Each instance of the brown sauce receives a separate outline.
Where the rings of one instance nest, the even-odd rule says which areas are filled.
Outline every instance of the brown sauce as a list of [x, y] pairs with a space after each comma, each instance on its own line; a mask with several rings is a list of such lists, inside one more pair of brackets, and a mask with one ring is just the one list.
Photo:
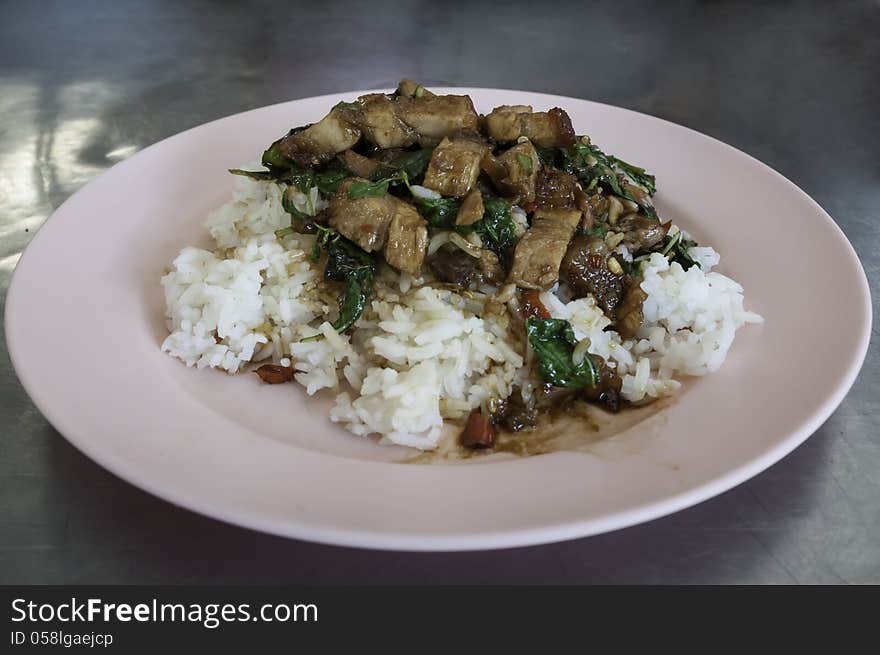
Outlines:
[[628, 407], [615, 414], [584, 402], [575, 402], [567, 405], [564, 411], [540, 415], [538, 426], [515, 433], [499, 430], [494, 449], [473, 450], [462, 447], [457, 441], [465, 421], [445, 421], [444, 433], [434, 451], [427, 451], [399, 461], [405, 463], [424, 464], [453, 463], [463, 461], [489, 461], [545, 454], [563, 451], [589, 451], [592, 445], [624, 432], [655, 415], [674, 401], [674, 397], [668, 397], [644, 405]]

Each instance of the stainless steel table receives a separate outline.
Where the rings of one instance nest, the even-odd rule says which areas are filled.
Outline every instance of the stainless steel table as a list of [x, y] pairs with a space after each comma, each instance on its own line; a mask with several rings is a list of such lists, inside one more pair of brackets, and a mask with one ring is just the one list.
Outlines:
[[[460, 2], [368, 2], [7, 2], [0, 5], [0, 287], [4, 295], [19, 254], [45, 218], [72, 193], [115, 162], [164, 137], [223, 115], [288, 99], [350, 89], [393, 86], [403, 74], [429, 83], [518, 88], [588, 98], [653, 114], [710, 134], [758, 157], [800, 185], [834, 216], [862, 258], [879, 307], [880, 259], [880, 7], [876, 0], [832, 3], [806, 2], [546, 3], [512, 0], [497, 5]], [[276, 538], [221, 524], [159, 501], [107, 473], [70, 446], [35, 409], [16, 379], [3, 344], [0, 358], [0, 583], [366, 583], [880, 583], [880, 363], [876, 319], [871, 352], [856, 384], [840, 408], [806, 444], [764, 474], [704, 504], [652, 523], [601, 536], [548, 546], [487, 553], [402, 554], [327, 547]]]

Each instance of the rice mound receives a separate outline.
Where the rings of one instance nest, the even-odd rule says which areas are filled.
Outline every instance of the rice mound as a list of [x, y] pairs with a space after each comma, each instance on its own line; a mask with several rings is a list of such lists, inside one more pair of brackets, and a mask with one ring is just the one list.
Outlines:
[[[295, 379], [310, 395], [327, 388], [337, 396], [329, 417], [357, 435], [379, 434], [389, 442], [426, 450], [437, 447], [444, 419], [462, 418], [477, 407], [487, 408], [490, 399], [507, 397], [515, 384], [531, 392], [524, 366], [532, 354], [509, 335], [506, 311], [486, 294], [437, 288], [381, 265], [370, 303], [351, 334], [337, 334], [328, 320], [338, 310], [320, 289], [321, 271], [311, 259], [316, 237], [296, 234], [279, 239], [274, 232], [289, 225], [290, 217], [281, 204], [282, 186], [238, 177], [232, 200], [211, 215], [207, 227], [216, 244], [215, 251], [184, 247], [163, 279], [169, 333], [161, 349], [197, 368], [214, 367], [234, 374], [251, 362], [274, 362], [296, 368]], [[720, 368], [740, 326], [763, 320], [743, 307], [743, 288], [733, 280], [711, 270], [721, 259], [711, 247], [694, 247], [688, 253], [702, 265], [686, 270], [655, 252], [642, 264], [645, 320], [635, 339], [623, 340], [617, 332], [606, 329], [611, 323], [591, 297], [563, 302], [553, 291], [542, 292], [541, 299], [554, 318], [568, 319], [579, 342], [588, 338], [586, 351], [604, 357], [623, 379], [622, 396], [633, 403], [661, 397], [680, 388], [675, 375], [704, 375]], [[299, 210], [312, 213], [326, 205], [315, 188], [308, 194], [296, 193], [293, 201]], [[321, 340], [301, 341], [320, 332]]]

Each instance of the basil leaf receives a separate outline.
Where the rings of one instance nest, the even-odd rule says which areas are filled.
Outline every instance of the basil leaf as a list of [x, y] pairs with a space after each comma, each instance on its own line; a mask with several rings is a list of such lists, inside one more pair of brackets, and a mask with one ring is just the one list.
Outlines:
[[608, 224], [600, 222], [596, 224], [590, 229], [585, 231], [585, 234], [598, 237], [603, 240], [606, 238], [608, 230]]
[[376, 182], [359, 182], [353, 183], [348, 186], [347, 193], [349, 199], [353, 200], [366, 197], [379, 197], [387, 194], [390, 180], [390, 178], [386, 178]]
[[695, 265], [700, 267], [700, 264], [689, 255], [688, 250], [698, 245], [695, 241], [689, 239], [685, 239], [680, 231], [674, 235], [668, 236], [657, 247], [656, 251], [665, 256], [671, 261], [679, 263], [685, 271], [691, 267]]
[[251, 171], [240, 169], [228, 169], [228, 172], [235, 175], [244, 176], [255, 180], [264, 181], [270, 181], [276, 179], [274, 175], [271, 171]]
[[336, 192], [339, 186], [344, 180], [355, 176], [338, 158], [334, 158], [321, 170], [314, 174], [315, 184], [321, 193], [327, 195], [331, 195]]
[[575, 388], [596, 387], [599, 382], [599, 371], [591, 356], [587, 354], [579, 365], [575, 366], [572, 360], [573, 349], [577, 342], [569, 322], [561, 319], [544, 319], [529, 317], [526, 322], [528, 340], [538, 359], [539, 372], [543, 380], [555, 386]]
[[656, 179], [654, 175], [649, 174], [642, 168], [630, 164], [614, 156], [610, 156], [609, 159], [613, 166], [627, 174], [634, 182], [645, 189], [651, 197], [656, 192]]
[[609, 192], [638, 204], [642, 213], [651, 218], [657, 218], [656, 210], [650, 205], [639, 201], [620, 184], [618, 173], [624, 174], [636, 184], [643, 187], [650, 197], [655, 191], [655, 177], [644, 170], [605, 153], [595, 145], [584, 143], [579, 137], [572, 146], [565, 148], [538, 148], [539, 157], [544, 164], [558, 168], [577, 177], [587, 192], [600, 185]]
[[395, 156], [384, 164], [390, 168], [405, 173], [410, 184], [420, 184], [424, 181], [424, 176], [433, 152], [433, 148], [426, 148], [410, 152], [404, 152]]
[[286, 183], [295, 186], [306, 194], [314, 185], [314, 173], [307, 169], [303, 169], [296, 167], [291, 167], [286, 169], [272, 168], [266, 171], [251, 171], [240, 169], [229, 169], [230, 173], [251, 178], [260, 181], [273, 181], [279, 183]]
[[452, 198], [422, 198], [414, 197], [413, 202], [419, 212], [426, 220], [431, 227], [451, 229], [455, 226], [456, 219], [461, 203], [458, 199]]
[[376, 267], [375, 257], [344, 237], [338, 236], [327, 244], [327, 263], [324, 274], [325, 279], [346, 282], [346, 290], [340, 301], [339, 317], [332, 327], [338, 332], [343, 332], [353, 325], [360, 317], [371, 293]]
[[292, 215], [295, 219], [304, 223], [308, 222], [312, 217], [297, 209], [293, 202], [288, 198], [288, 194], [286, 192], [282, 194], [282, 207], [284, 211]]
[[364, 290], [357, 279], [350, 279], [347, 284], [345, 293], [340, 303], [339, 309], [340, 313], [339, 318], [331, 325], [335, 330], [340, 333], [344, 332], [356, 322], [360, 317], [366, 304], [368, 294], [368, 290]]
[[484, 207], [483, 218], [470, 226], [481, 236], [485, 247], [497, 254], [502, 261], [506, 259], [509, 249], [515, 245], [517, 240], [515, 225], [512, 218], [511, 207], [508, 203], [497, 197], [487, 195], [483, 197]]

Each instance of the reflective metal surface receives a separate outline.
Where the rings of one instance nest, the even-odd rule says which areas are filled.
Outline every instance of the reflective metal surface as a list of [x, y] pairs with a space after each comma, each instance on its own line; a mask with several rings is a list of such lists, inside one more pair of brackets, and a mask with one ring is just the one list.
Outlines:
[[[157, 140], [212, 119], [274, 102], [348, 89], [392, 86], [404, 74], [428, 83], [519, 88], [592, 99], [657, 115], [719, 138], [758, 157], [800, 185], [833, 215], [858, 251], [871, 283], [875, 308], [880, 306], [880, 4], [876, 0], [833, 3], [780, 2], [558, 3], [400, 3], [372, 0], [340, 3], [252, 2], [8, 2], [0, 5], [0, 289], [4, 295], [21, 250], [53, 209], [103, 170]], [[488, 553], [426, 554], [385, 553], [328, 547], [275, 538], [224, 525], [166, 504], [111, 476], [73, 449], [40, 415], [18, 383], [4, 345], [0, 350], [0, 565], [1, 583], [369, 582], [504, 583], [857, 583], [880, 582], [880, 371], [876, 308], [872, 347], [858, 381], [839, 409], [808, 442], [764, 474], [710, 502], [654, 522], [607, 535], [554, 545]], [[730, 202], [749, 191], [732, 180]], [[57, 343], [46, 347], [63, 347], [63, 318]], [[780, 257], [797, 257], [781, 248]]]

